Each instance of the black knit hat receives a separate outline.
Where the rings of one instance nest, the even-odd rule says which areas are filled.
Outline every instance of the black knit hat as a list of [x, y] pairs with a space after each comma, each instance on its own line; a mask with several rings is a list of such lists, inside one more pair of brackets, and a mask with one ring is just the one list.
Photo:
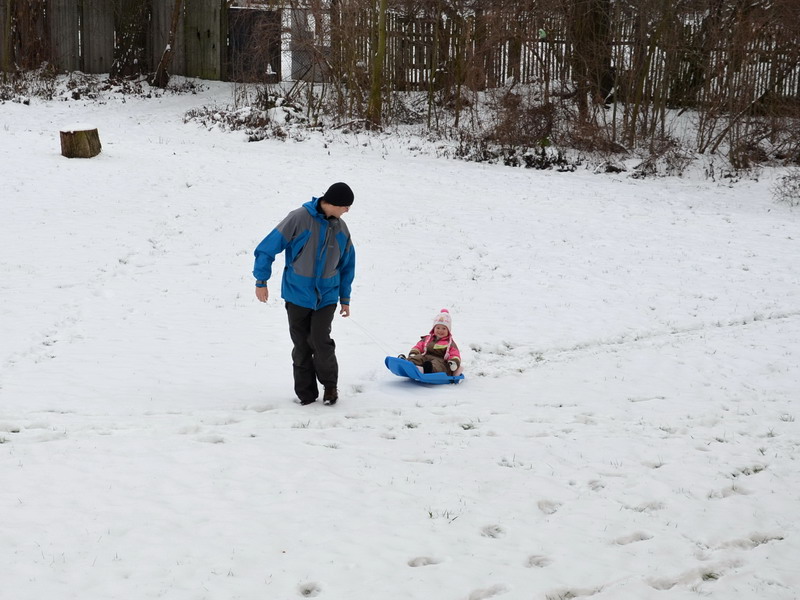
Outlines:
[[320, 199], [332, 205], [339, 206], [348, 206], [353, 205], [354, 195], [350, 187], [346, 183], [338, 182], [331, 185], [326, 192]]

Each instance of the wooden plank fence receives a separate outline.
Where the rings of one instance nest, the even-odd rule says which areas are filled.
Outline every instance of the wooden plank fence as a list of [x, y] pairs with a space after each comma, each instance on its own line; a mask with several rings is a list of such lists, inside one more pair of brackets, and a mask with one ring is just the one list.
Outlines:
[[[0, 0], [0, 70], [6, 71], [35, 69], [46, 61], [58, 72], [80, 71], [97, 74], [111, 72], [120, 35], [130, 25], [128, 21], [140, 0], [28, 0], [24, 1]], [[227, 52], [227, 12], [225, 0], [185, 0], [172, 58], [171, 73], [208, 79], [220, 79]], [[144, 44], [145, 71], [154, 71], [166, 45], [175, 0], [153, 0]]]
[[67, 72], [81, 70], [79, 42], [80, 21], [79, 0], [51, 0], [48, 10], [50, 39], [52, 44], [52, 61], [56, 69]]
[[82, 71], [89, 73], [106, 73], [110, 72], [114, 57], [116, 23], [115, 18], [115, 13], [119, 13], [118, 3], [105, 0], [83, 0], [82, 8], [81, 35], [83, 46], [83, 57]]
[[227, 10], [221, 0], [185, 0], [186, 4], [184, 15], [184, 22], [185, 32], [183, 37], [186, 57], [185, 74], [189, 76], [212, 80], [218, 80], [222, 78], [223, 57], [225, 53], [227, 33]]
[[[423, 14], [389, 11], [385, 71], [390, 89], [409, 90], [462, 85], [475, 89], [499, 86], [510, 78], [523, 83], [571, 82], [573, 68], [564, 15], [516, 13], [513, 3], [511, 12], [480, 10], [469, 16], [455, 13]], [[242, 9], [224, 0], [184, 0], [170, 73], [206, 79], [246, 79], [251, 76], [322, 81], [330, 72], [341, 73], [343, 64], [359, 65], [366, 77], [374, 40], [374, 12], [360, 10], [335, 17], [324, 11], [316, 16], [306, 7], [294, 7], [292, 2], [269, 4], [270, 26], [259, 30], [252, 18], [245, 24]], [[0, 0], [0, 70], [33, 69], [48, 61], [59, 72], [109, 73], [127, 43], [141, 57], [127, 59], [141, 71], [153, 72], [166, 45], [175, 0]], [[742, 86], [751, 96], [770, 92], [800, 101], [799, 39], [782, 50], [774, 46], [779, 34], [772, 32], [745, 40], [739, 47], [726, 46], [725, 32], [720, 33], [721, 44], [703, 50], [707, 65], [699, 67], [690, 58], [697, 48], [677, 48], [656, 44], [651, 51], [643, 40], [654, 33], [642, 30], [644, 19], [638, 14], [615, 14], [611, 58], [619, 83], [646, 69], [643, 92], [650, 97], [665, 93], [664, 77], [672, 78], [669, 93], [678, 98], [681, 93], [712, 97]], [[698, 40], [703, 16], [669, 24], [686, 30], [686, 40]], [[281, 73], [281, 51], [290, 53], [291, 73]], [[124, 41], [121, 34], [129, 30], [134, 19], [144, 24]], [[341, 31], [331, 31], [332, 23], [341, 23]], [[697, 68], [706, 80], [698, 82]], [[259, 42], [259, 50], [247, 44]], [[270, 37], [266, 44], [258, 36]]]

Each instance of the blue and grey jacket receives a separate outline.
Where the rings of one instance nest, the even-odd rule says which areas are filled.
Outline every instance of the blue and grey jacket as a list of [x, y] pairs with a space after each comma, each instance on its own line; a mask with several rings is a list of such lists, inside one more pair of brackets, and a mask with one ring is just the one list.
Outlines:
[[350, 293], [355, 271], [355, 253], [348, 228], [344, 221], [334, 218], [327, 219], [318, 210], [319, 198], [313, 198], [301, 207], [289, 213], [256, 248], [253, 274], [257, 281], [267, 281], [272, 273], [272, 264], [278, 254], [285, 250], [285, 266], [282, 279], [281, 296], [285, 301], [314, 310], [339, 302], [345, 305], [350, 305]]

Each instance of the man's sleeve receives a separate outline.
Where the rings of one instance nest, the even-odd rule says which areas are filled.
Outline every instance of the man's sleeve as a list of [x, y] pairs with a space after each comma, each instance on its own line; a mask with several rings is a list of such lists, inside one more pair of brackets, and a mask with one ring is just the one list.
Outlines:
[[270, 278], [272, 270], [272, 265], [276, 256], [286, 248], [288, 241], [284, 235], [276, 228], [257, 246], [254, 253], [255, 259], [253, 275], [257, 281], [265, 281]]
[[270, 278], [272, 271], [272, 265], [276, 257], [280, 252], [284, 251], [293, 237], [294, 237], [299, 226], [299, 211], [293, 211], [282, 220], [273, 230], [256, 248], [254, 253], [255, 257], [255, 262], [253, 271], [253, 275], [257, 281], [265, 281]]
[[355, 271], [355, 251], [351, 240], [348, 238], [344, 253], [343, 254], [339, 269], [340, 279], [340, 290], [339, 288], [340, 303], [344, 305], [349, 305], [352, 283], [354, 279]]

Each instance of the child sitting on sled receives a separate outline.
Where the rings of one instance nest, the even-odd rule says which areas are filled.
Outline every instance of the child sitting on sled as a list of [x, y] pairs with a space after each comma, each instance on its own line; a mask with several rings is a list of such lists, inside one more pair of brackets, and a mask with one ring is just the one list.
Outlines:
[[435, 319], [431, 331], [426, 335], [422, 336], [420, 340], [410, 351], [407, 357], [403, 354], [398, 357], [408, 360], [421, 369], [423, 373], [430, 373], [443, 372], [450, 376], [461, 374], [461, 357], [460, 352], [451, 334], [452, 322], [451, 315], [447, 309], [442, 309]]

